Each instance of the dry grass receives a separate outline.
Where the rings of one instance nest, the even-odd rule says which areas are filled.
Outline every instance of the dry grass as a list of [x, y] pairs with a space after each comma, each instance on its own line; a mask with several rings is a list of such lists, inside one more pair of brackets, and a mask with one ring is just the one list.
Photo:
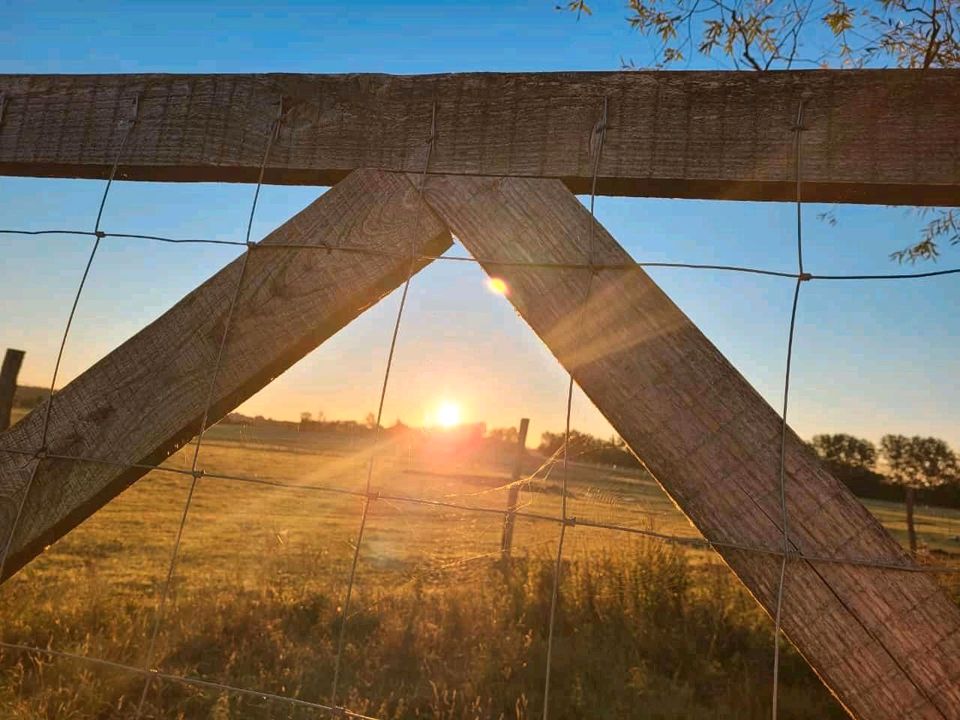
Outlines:
[[[200, 481], [186, 528], [175, 584], [160, 632], [155, 663], [162, 670], [324, 703], [328, 698], [343, 601], [361, 500], [305, 487], [362, 487], [366, 449], [285, 434], [239, 439], [236, 428], [217, 428], [204, 446], [200, 464], [209, 472], [252, 476], [301, 486], [285, 489], [205, 477]], [[529, 718], [540, 714], [550, 587], [557, 536], [555, 523], [518, 520], [513, 560], [507, 567], [499, 560], [500, 516], [381, 500], [374, 503], [362, 550], [343, 666], [343, 701], [353, 709], [386, 718]], [[709, 555], [610, 532], [576, 526], [568, 536], [554, 659], [554, 718], [763, 718], [769, 714], [771, 623], [725, 569]], [[2, 639], [141, 665], [189, 478], [159, 471], [152, 473], [37, 559], [0, 589]], [[140, 677], [69, 661], [9, 652], [0, 654], [0, 705], [8, 718], [129, 718], [144, 683]], [[505, 458], [432, 458], [428, 468], [395, 445], [379, 461], [373, 482], [384, 492], [497, 508], [506, 504]], [[571, 480], [571, 512], [579, 516], [695, 537], [696, 533], [652, 481], [638, 474], [576, 467]], [[146, 716], [158, 718], [317, 718], [316, 712], [164, 682], [155, 684]], [[789, 651], [782, 676], [781, 717], [843, 717], [842, 712], [797, 655]], [[544, 479], [544, 468], [521, 494], [526, 510], [557, 515], [556, 475]], [[953, 514], [928, 512], [919, 517], [921, 536], [935, 548], [949, 549]], [[896, 526], [896, 505], [871, 503], [880, 518]], [[185, 467], [189, 447], [168, 462]]]

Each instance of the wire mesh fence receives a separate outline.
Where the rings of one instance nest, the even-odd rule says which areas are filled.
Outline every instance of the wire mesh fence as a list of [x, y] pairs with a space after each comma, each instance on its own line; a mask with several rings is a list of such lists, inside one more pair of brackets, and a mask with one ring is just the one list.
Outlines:
[[[777, 718], [781, 675], [781, 605], [792, 562], [809, 561], [943, 575], [960, 575], [956, 565], [896, 563], [865, 556], [824, 557], [791, 550], [784, 463], [795, 325], [804, 283], [909, 280], [960, 274], [960, 268], [889, 274], [834, 274], [812, 271], [804, 265], [802, 215], [803, 102], [795, 126], [797, 268], [794, 272], [747, 266], [666, 262], [594, 263], [592, 244], [584, 263], [518, 263], [536, 269], [627, 272], [654, 267], [767, 276], [793, 286], [785, 355], [778, 468], [770, 468], [780, 496], [782, 546], [757, 546], [703, 537], [680, 521], [670, 502], [638, 502], [638, 487], [649, 493], [654, 481], [638, 486], [637, 473], [612, 473], [578, 463], [571, 441], [574, 377], [567, 384], [564, 441], [558, 451], [525, 467], [519, 480], [471, 469], [456, 453], [426, 471], [416, 435], [385, 428], [384, 413], [395, 349], [401, 341], [405, 301], [418, 262], [433, 261], [507, 267], [519, 264], [496, 258], [390, 252], [363, 247], [274, 243], [271, 247], [333, 253], [382, 255], [409, 263], [387, 353], [377, 412], [370, 432], [351, 440], [351, 450], [316, 469], [322, 442], [300, 434], [255, 441], [239, 436], [243, 458], [229, 456], [221, 443], [239, 441], [228, 424], [208, 431], [215, 382], [228, 341], [248, 259], [259, 250], [251, 235], [263, 178], [283, 117], [280, 113], [267, 137], [243, 241], [108, 232], [100, 224], [128, 138], [137, 129], [135, 104], [100, 200], [94, 229], [0, 230], [0, 234], [28, 236], [57, 234], [94, 240], [69, 311], [51, 381], [39, 446], [32, 450], [0, 448], [36, 472], [42, 460], [112, 465], [149, 471], [128, 512], [156, 511], [164, 503], [164, 526], [177, 528], [171, 537], [146, 539], [140, 557], [153, 588], [152, 609], [128, 612], [120, 629], [129, 635], [120, 646], [99, 651], [96, 637], [78, 643], [73, 627], [51, 630], [46, 647], [2, 638], [0, 649], [26, 654], [40, 667], [46, 658], [80, 662], [97, 672], [126, 674], [142, 681], [136, 703], [119, 709], [137, 718], [155, 715], [169, 702], [190, 704], [190, 695], [168, 696], [172, 685], [287, 709], [295, 718], [319, 714], [363, 718], [403, 715], [405, 698], [368, 671], [368, 689], [381, 700], [374, 704], [343, 678], [361, 666], [371, 624], [406, 617], [389, 652], [406, 687], [431, 685], [430, 669], [412, 649], [431, 625], [409, 619], [432, 611], [476, 643], [497, 634], [507, 637], [504, 646], [529, 647], [533, 641], [501, 618], [520, 594], [539, 599], [536, 616], [543, 624], [538, 666], [522, 673], [531, 694], [517, 697], [516, 717], [561, 716], [550, 697], [588, 690], [556, 686], [557, 652], [565, 664], [576, 662], [577, 640], [577, 618], [593, 617], [599, 627], [617, 612], [621, 622], [635, 622], [671, 595], [649, 594], [653, 584], [675, 589], [689, 571], [678, 558], [678, 548], [698, 552], [696, 563], [711, 566], [711, 550], [729, 549], [779, 558], [780, 574], [770, 645], [773, 718]], [[45, 444], [63, 356], [79, 301], [102, 242], [115, 239], [178, 244], [208, 244], [243, 247], [243, 261], [210, 374], [198, 437], [162, 464], [134, 464], [50, 451]], [[271, 688], [254, 687], [257, 642], [236, 646], [227, 664], [204, 662], [213, 649], [201, 646], [192, 625], [203, 625], [208, 641], [238, 633], [227, 606], [268, 606], [262, 585], [269, 575], [273, 592], [295, 609], [294, 617], [272, 618], [256, 641], [281, 645], [293, 664], [325, 658], [316, 675], [330, 681], [327, 689], [281, 672]], [[522, 491], [513, 515], [524, 557], [504, 560], [498, 538], [510, 490]], [[478, 717], [503, 713], [476, 700], [471, 708], [434, 684], [434, 713]], [[212, 572], [220, 589], [207, 616], [182, 606], [181, 597], [203, 596]], [[596, 179], [606, 126], [605, 104], [590, 139], [595, 159], [590, 214], [594, 214]], [[160, 659], [176, 652], [192, 655], [182, 663], [196, 670], [190, 675], [166, 672]], [[467, 677], [482, 671], [468, 656], [436, 658]], [[30, 476], [0, 560], [1, 576], [34, 475]], [[646, 558], [641, 570], [624, 571], [609, 564], [621, 552]], [[435, 133], [431, 129], [417, 191], [422, 209]], [[471, 605], [436, 592], [439, 586], [472, 589]], [[497, 658], [505, 678], [528, 663], [508, 654]], [[329, 536], [319, 544], [290, 542], [309, 528]], [[252, 507], [252, 512], [224, 512], [223, 496]], [[246, 538], [272, 537], [271, 556]], [[125, 599], [146, 590], [142, 582], [122, 590]], [[329, 624], [320, 640], [308, 630], [321, 621]], [[191, 539], [187, 522], [203, 526], [204, 535]], [[169, 498], [183, 496], [181, 510], [174, 517]], [[319, 642], [321, 653], [303, 654], [303, 645]], [[225, 544], [205, 559], [212, 537]], [[376, 582], [377, 593], [362, 590], [366, 578]], [[539, 697], [528, 678], [542, 679]], [[64, 650], [63, 645], [79, 645], [85, 652]], [[642, 687], [642, 668], [633, 668]], [[365, 551], [376, 559], [364, 564]]]

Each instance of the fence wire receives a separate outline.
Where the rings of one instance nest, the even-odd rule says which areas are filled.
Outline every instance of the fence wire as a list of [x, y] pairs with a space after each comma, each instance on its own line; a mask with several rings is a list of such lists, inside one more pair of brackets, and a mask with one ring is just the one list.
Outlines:
[[[568, 516], [569, 467], [571, 420], [575, 377], [570, 371], [567, 386], [562, 464], [560, 532], [558, 538], [550, 607], [545, 672], [543, 709], [542, 714], [543, 720], [548, 720], [553, 646], [557, 606], [560, 599], [560, 588], [564, 542], [567, 527], [577, 521]], [[594, 278], [597, 271], [593, 267], [594, 259], [596, 182], [608, 123], [608, 99], [604, 97], [602, 115], [598, 120], [591, 136], [590, 146], [593, 157], [593, 167], [589, 210], [591, 219], [587, 250], [587, 261], [589, 273], [583, 299], [578, 310], [579, 319], [575, 327], [583, 328], [586, 309], [589, 302]]]
[[373, 471], [380, 442], [384, 406], [402, 318], [410, 286], [416, 267], [416, 245], [422, 220], [425, 181], [436, 138], [436, 104], [434, 104], [424, 166], [419, 182], [417, 207], [414, 231], [411, 237], [408, 272], [404, 283], [391, 338], [379, 399], [373, 443], [367, 467], [365, 490], [360, 519], [341, 618], [331, 691], [331, 702], [335, 707], [352, 597], [357, 571], [361, 546], [370, 510], [371, 501], [378, 498], [379, 493], [374, 492], [372, 486]]
[[796, 221], [797, 275], [792, 300], [789, 324], [783, 387], [778, 479], [783, 543], [783, 556], [781, 560], [777, 589], [774, 619], [774, 644], [771, 712], [773, 720], [777, 719], [778, 713], [782, 610], [786, 575], [787, 555], [790, 549], [789, 528], [789, 516], [786, 495], [786, 451], [788, 427], [787, 423], [792, 362], [797, 313], [801, 287], [805, 279], [803, 247], [801, 175], [803, 119], [805, 100], [800, 99], [795, 127], [795, 171], [796, 199], [795, 203]]
[[[596, 521], [588, 518], [569, 518], [567, 523], [582, 527], [589, 527], [645, 537], [681, 546], [719, 551], [725, 549], [780, 558], [784, 556], [782, 547], [769, 547], [659, 532], [640, 527]], [[791, 550], [786, 555], [786, 560], [837, 565], [847, 565], [912, 573], [922, 573], [946, 575], [960, 574], [960, 567], [931, 563], [917, 564], [895, 563], [875, 558], [848, 556], [826, 556]], [[292, 483], [234, 474], [203, 470], [197, 472], [203, 478], [251, 484], [298, 492], [315, 493], [366, 498], [367, 492], [332, 486]], [[375, 499], [397, 503], [441, 508], [481, 514], [505, 515], [504, 508], [468, 504], [436, 499], [374, 491]], [[106, 465], [122, 469], [135, 469], [193, 477], [194, 473], [187, 469], [135, 463], [124, 463], [112, 460], [57, 453], [47, 453], [45, 459]], [[561, 524], [562, 520], [559, 516], [520, 510], [513, 513], [516, 517], [533, 521]], [[33, 458], [35, 454], [28, 451], [0, 448], [1, 453]], [[523, 483], [530, 481], [528, 476], [516, 482]]]
[[[529, 269], [616, 271], [644, 270], [651, 268], [703, 270], [749, 274], [805, 281], [873, 281], [922, 279], [960, 274], [960, 267], [920, 272], [860, 274], [799, 273], [759, 267], [734, 265], [652, 261], [634, 261], [622, 263], [570, 263], [513, 261], [480, 256], [435, 255], [419, 253], [414, 256], [416, 261], [467, 263], [503, 268], [518, 267]], [[310, 250], [328, 254], [337, 253], [366, 255], [407, 261], [411, 256], [377, 248], [343, 245], [330, 246], [289, 243], [270, 243], [268, 247], [274, 249]], [[248, 247], [246, 242], [197, 238], [177, 238], [164, 236], [105, 232], [101, 232], [99, 237], [110, 238], [147, 240], [171, 244], [201, 244], [242, 247]], [[61, 229], [45, 230], [7, 229], [0, 229], [0, 235], [39, 236], [48, 235], [94, 236], [90, 231]]]
[[[216, 383], [251, 253], [261, 246], [250, 238], [266, 166], [284, 117], [282, 103], [267, 140], [247, 224], [245, 241], [192, 238], [105, 231], [101, 227], [104, 209], [125, 148], [138, 119], [138, 98], [134, 98], [131, 117], [123, 121], [124, 131], [98, 207], [94, 229], [0, 229], [0, 235], [27, 236], [62, 235], [94, 238], [66, 323], [52, 377], [39, 448], [34, 451], [0, 448], [2, 453], [21, 457], [33, 466], [0, 558], [1, 577], [38, 467], [46, 459], [167, 473], [191, 479], [156, 609], [144, 664], [137, 666], [61, 650], [0, 641], [0, 649], [82, 662], [92, 666], [123, 671], [145, 678], [135, 717], [141, 718], [152, 681], [177, 683], [309, 709], [330, 716], [377, 720], [337, 704], [347, 627], [364, 531], [374, 500], [503, 517], [505, 508], [383, 492], [373, 487], [373, 471], [380, 443], [384, 405], [408, 291], [417, 263], [434, 261], [478, 264], [491, 267], [589, 271], [578, 327], [582, 327], [595, 275], [601, 271], [632, 271], [653, 268], [716, 271], [765, 276], [794, 281], [788, 333], [782, 403], [778, 482], [782, 530], [782, 546], [767, 547], [679, 535], [567, 515], [568, 477], [574, 377], [570, 373], [567, 389], [563, 447], [532, 474], [514, 482], [523, 483], [559, 462], [562, 468], [560, 516], [516, 508], [511, 514], [531, 521], [557, 524], [559, 528], [550, 603], [542, 717], [548, 720], [553, 639], [557, 608], [561, 598], [561, 575], [565, 533], [569, 526], [613, 531], [686, 547], [713, 550], [734, 550], [781, 559], [774, 617], [772, 717], [777, 719], [781, 639], [781, 616], [788, 563], [799, 562], [847, 565], [913, 573], [960, 574], [960, 567], [927, 563], [896, 563], [877, 558], [815, 555], [791, 549], [785, 468], [789, 390], [796, 321], [801, 285], [813, 281], [877, 281], [924, 279], [960, 274], [960, 267], [920, 272], [869, 274], [810, 273], [803, 264], [802, 199], [802, 139], [805, 98], [800, 101], [794, 128], [797, 267], [795, 272], [739, 265], [646, 261], [608, 264], [596, 262], [594, 249], [596, 182], [607, 126], [607, 99], [589, 140], [594, 163], [589, 206], [591, 221], [586, 263], [510, 262], [496, 258], [422, 254], [415, 245], [424, 202], [424, 191], [436, 138], [436, 104], [433, 110], [424, 166], [420, 176], [415, 230], [409, 254], [374, 248], [324, 244], [270, 243], [269, 249], [290, 249], [387, 257], [410, 262], [393, 328], [381, 389], [364, 491], [322, 485], [291, 483], [237, 474], [206, 471], [199, 467], [199, 456], [215, 395]], [[294, 491], [355, 497], [362, 500], [360, 518], [340, 620], [330, 699], [328, 704], [161, 671], [153, 666], [157, 639], [172, 585], [185, 526], [197, 485], [203, 477]], [[170, 244], [207, 244], [244, 248], [238, 280], [230, 302], [189, 469], [50, 452], [46, 443], [59, 369], [77, 307], [100, 243], [107, 239], [146, 241]]]
[[[210, 409], [214, 402], [216, 386], [224, 354], [228, 341], [237, 303], [242, 291], [250, 256], [254, 248], [250, 238], [266, 166], [272, 146], [279, 133], [281, 115], [278, 114], [267, 139], [247, 223], [245, 243], [247, 250], [242, 257], [238, 278], [226, 314], [223, 331], [209, 382], [207, 395], [191, 462], [191, 481], [176, 534], [165, 580], [158, 602], [145, 661], [145, 668], [150, 669], [153, 663], [156, 643], [173, 580], [186, 523], [198, 482], [203, 473], [198, 468], [199, 455], [207, 427]], [[147, 675], [134, 718], [140, 720], [151, 686], [153, 675]]]

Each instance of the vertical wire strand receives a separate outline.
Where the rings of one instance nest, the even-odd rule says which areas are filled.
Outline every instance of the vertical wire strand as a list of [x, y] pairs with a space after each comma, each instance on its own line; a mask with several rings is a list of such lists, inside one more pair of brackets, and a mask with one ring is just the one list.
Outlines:
[[[567, 391], [562, 466], [561, 493], [561, 526], [557, 547], [548, 624], [547, 651], [544, 682], [543, 720], [549, 720], [549, 702], [556, 612], [559, 601], [559, 589], [561, 577], [563, 551], [566, 529], [576, 519], [569, 519], [567, 513], [569, 460], [569, 452], [574, 378], [571, 370], [569, 377]], [[582, 327], [583, 317], [590, 297], [594, 276], [597, 270], [594, 266], [595, 216], [596, 187], [600, 161], [608, 122], [608, 98], [604, 97], [602, 114], [591, 134], [590, 146], [594, 156], [589, 213], [590, 211], [590, 226], [588, 242], [588, 261], [590, 274], [582, 303], [579, 312], [580, 317], [576, 327]]]
[[10, 531], [6, 539], [0, 561], [0, 577], [2, 579], [9, 553], [27, 501], [43, 457], [47, 450], [46, 446], [54, 399], [55, 390], [66, 345], [79, 302], [104, 233], [100, 229], [106, 202], [131, 133], [137, 121], [139, 113], [139, 96], [135, 96], [132, 117], [124, 121], [126, 126], [106, 182], [98, 207], [93, 234], [95, 238], [93, 246], [87, 260], [71, 306], [61, 339], [51, 379], [48, 400], [45, 408], [41, 433], [40, 445], [33, 459], [34, 464], [20, 500]]
[[418, 205], [413, 232], [410, 243], [410, 264], [404, 284], [391, 338], [378, 406], [373, 444], [367, 466], [365, 493], [361, 514], [341, 616], [329, 704], [336, 708], [349, 613], [353, 596], [361, 546], [369, 513], [371, 501], [376, 495], [372, 492], [372, 481], [374, 466], [380, 443], [383, 410], [400, 327], [410, 286], [416, 267], [418, 255], [416, 246], [421, 226], [424, 201], [424, 191], [426, 178], [436, 139], [436, 123], [437, 107], [435, 101], [432, 109], [431, 126], [424, 166], [420, 176], [418, 192]]
[[806, 278], [804, 271], [803, 252], [801, 171], [803, 118], [806, 99], [801, 99], [797, 113], [795, 130], [796, 242], [798, 273], [793, 294], [789, 326], [783, 392], [779, 463], [779, 496], [781, 515], [783, 543], [775, 610], [774, 646], [771, 714], [772, 720], [778, 720], [779, 675], [781, 648], [781, 629], [782, 611], [787, 562], [790, 548], [786, 491], [785, 457], [788, 426], [787, 419], [792, 360], [797, 312], [801, 285]]
[[209, 412], [214, 400], [216, 385], [236, 308], [241, 293], [251, 254], [255, 246], [250, 240], [253, 223], [266, 167], [273, 144], [279, 134], [283, 106], [281, 101], [279, 112], [269, 134], [260, 168], [256, 187], [246, 228], [245, 238], [246, 250], [243, 257], [237, 282], [226, 315], [224, 328], [211, 376], [191, 463], [191, 481], [180, 518], [163, 587], [156, 609], [144, 664], [145, 671], [151, 672], [147, 677], [140, 697], [135, 715], [136, 720], [141, 718], [154, 675], [151, 671], [160, 627], [164, 616], [175, 571], [187, 519], [198, 482], [203, 473], [198, 468], [199, 455], [209, 419]]

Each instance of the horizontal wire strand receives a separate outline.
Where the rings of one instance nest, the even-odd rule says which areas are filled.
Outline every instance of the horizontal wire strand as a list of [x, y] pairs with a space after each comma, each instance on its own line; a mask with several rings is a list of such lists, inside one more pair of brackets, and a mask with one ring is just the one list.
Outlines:
[[[419, 261], [460, 262], [495, 267], [517, 267], [533, 269], [580, 270], [590, 269], [601, 270], [631, 270], [651, 268], [702, 270], [751, 274], [788, 279], [836, 281], [870, 281], [922, 279], [960, 274], [960, 267], [910, 273], [846, 274], [814, 273], [805, 273], [801, 276], [796, 273], [749, 266], [676, 262], [642, 261], [597, 264], [514, 261], [443, 254], [439, 255], [420, 254], [414, 257]], [[172, 244], [203, 244], [247, 248], [248, 244], [242, 241], [207, 239], [175, 238], [153, 235], [72, 230], [26, 230], [0, 229], [0, 235], [15, 235], [34, 236], [63, 234], [109, 238], [137, 239]], [[260, 243], [253, 243], [259, 249], [313, 250], [328, 253], [339, 252], [409, 260], [411, 256], [382, 249], [354, 246], [296, 243]]]

